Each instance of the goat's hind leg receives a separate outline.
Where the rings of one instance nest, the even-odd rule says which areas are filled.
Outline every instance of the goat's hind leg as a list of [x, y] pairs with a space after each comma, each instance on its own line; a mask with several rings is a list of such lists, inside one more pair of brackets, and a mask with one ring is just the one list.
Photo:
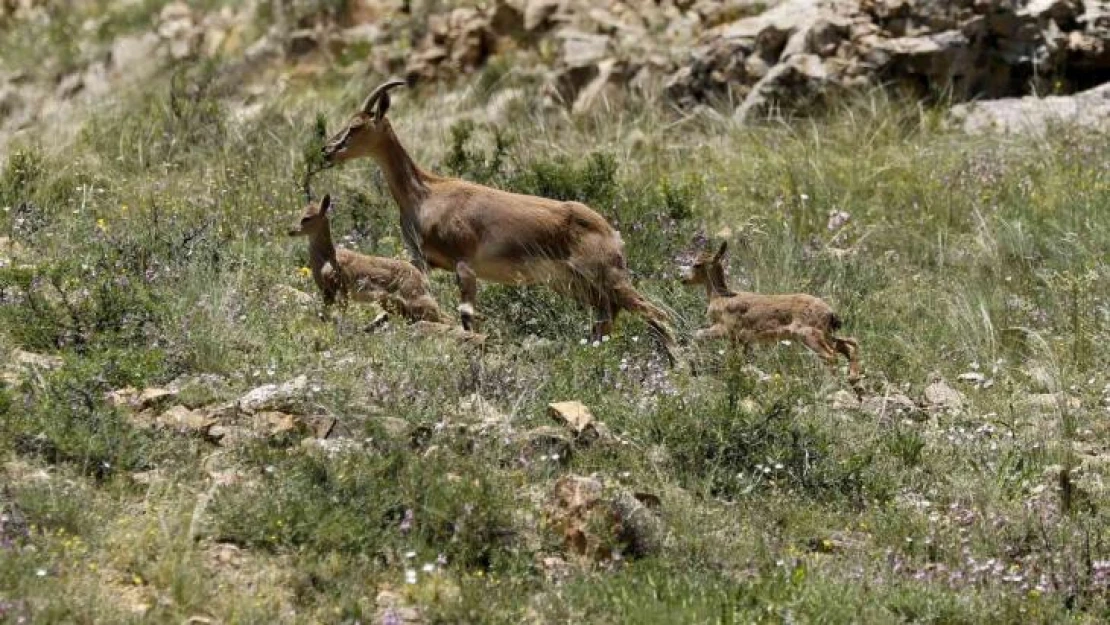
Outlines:
[[859, 350], [858, 342], [854, 338], [848, 337], [836, 337], [832, 337], [835, 350], [846, 357], [849, 362], [849, 381], [856, 381], [860, 379], [861, 373], [858, 354]]
[[589, 304], [594, 313], [594, 320], [590, 336], [591, 343], [596, 342], [603, 341], [605, 336], [611, 336], [616, 316], [619, 311], [611, 303], [599, 297]]
[[814, 328], [806, 328], [797, 335], [804, 345], [823, 359], [834, 373], [836, 369], [837, 357], [833, 344], [823, 332]]
[[694, 335], [694, 339], [698, 341], [702, 341], [727, 338], [729, 335], [727, 328], [723, 325], [719, 324], [715, 324], [715, 325], [705, 328], [697, 330]]
[[457, 261], [455, 268], [456, 277], [460, 292], [460, 303], [458, 310], [463, 329], [469, 332], [474, 330], [474, 323], [477, 288], [477, 276], [465, 261]]

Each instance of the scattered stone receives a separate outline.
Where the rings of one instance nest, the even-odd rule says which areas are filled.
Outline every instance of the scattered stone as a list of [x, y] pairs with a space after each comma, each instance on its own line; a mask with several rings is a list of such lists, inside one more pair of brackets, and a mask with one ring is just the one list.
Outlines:
[[252, 390], [238, 400], [237, 405], [238, 410], [248, 414], [265, 411], [276, 411], [302, 415], [308, 391], [308, 380], [306, 375], [302, 374], [282, 384], [267, 384]]
[[557, 556], [537, 556], [537, 567], [541, 571], [546, 581], [550, 583], [558, 583], [564, 581], [569, 578], [572, 572], [570, 566], [564, 558]]
[[138, 411], [162, 409], [177, 396], [177, 392], [167, 389], [152, 387], [139, 391], [132, 387], [127, 387], [108, 392], [108, 401], [114, 406]]
[[418, 625], [426, 622], [419, 607], [409, 604], [401, 594], [388, 589], [379, 590], [375, 600], [376, 608], [373, 619], [374, 625]]
[[574, 447], [573, 441], [560, 429], [548, 426], [542, 426], [511, 435], [511, 442], [517, 453], [516, 457], [521, 461], [530, 464], [541, 462], [552, 462], [562, 466], [567, 465], [573, 453]]
[[[547, 513], [551, 528], [563, 539], [564, 548], [572, 554], [583, 556], [602, 547], [596, 536], [591, 535], [589, 525], [590, 517], [594, 509], [599, 507], [603, 494], [604, 488], [600, 480], [592, 477], [571, 476], [561, 477], [555, 484], [547, 506]], [[610, 554], [606, 553], [597, 555], [607, 559]]]
[[282, 302], [291, 303], [300, 306], [309, 306], [315, 303], [315, 298], [310, 294], [285, 284], [279, 284], [273, 288], [272, 293], [277, 301]]
[[863, 399], [860, 405], [861, 410], [881, 419], [889, 415], [910, 416], [916, 415], [919, 411], [917, 405], [907, 396], [897, 391], [893, 391], [883, 395], [869, 396]]
[[563, 62], [567, 68], [579, 68], [596, 66], [606, 57], [609, 45], [609, 38], [602, 35], [595, 35], [579, 31], [567, 29], [558, 35], [563, 41]]
[[191, 410], [183, 406], [177, 405], [163, 412], [156, 420], [157, 425], [182, 433], [205, 435], [212, 426], [216, 424], [216, 420], [202, 412]]
[[579, 401], [549, 403], [549, 416], [556, 422], [568, 429], [574, 434], [576, 444], [591, 444], [600, 440], [611, 441], [613, 437], [604, 423], [596, 421], [589, 409]]
[[15, 349], [10, 355], [9, 362], [23, 367], [38, 369], [50, 370], [60, 368], [64, 362], [61, 357], [34, 353], [25, 351], [20, 349]]
[[663, 522], [655, 511], [662, 504], [657, 496], [645, 493], [632, 493], [625, 491], [619, 491], [611, 499], [612, 512], [616, 522], [619, 526], [618, 539], [626, 548], [625, 554], [635, 557], [643, 557], [655, 553], [661, 548], [665, 532]]
[[338, 420], [333, 417], [327, 416], [313, 416], [305, 419], [305, 422], [315, 438], [322, 439], [328, 438], [335, 430]]
[[854, 394], [846, 390], [842, 389], [832, 395], [830, 399], [832, 409], [838, 411], [857, 410], [861, 408], [861, 400]]
[[549, 404], [549, 414], [556, 422], [569, 428], [576, 436], [581, 434], [588, 428], [593, 426], [595, 419], [588, 408], [580, 402], [576, 401], [555, 402]]
[[160, 469], [150, 469], [152, 470], [138, 472], [134, 472], [130, 474], [131, 479], [136, 483], [149, 486], [155, 484], [163, 482], [165, 478], [164, 472]]
[[251, 416], [251, 427], [256, 433], [272, 437], [278, 437], [293, 433], [300, 429], [304, 424], [300, 422], [292, 415], [274, 411], [262, 411]]
[[562, 0], [527, 0], [524, 12], [524, 19], [523, 26], [528, 31], [533, 31], [545, 26], [549, 23], [549, 18], [553, 16], [562, 4]]
[[604, 485], [598, 478], [567, 475], [557, 481], [545, 507], [545, 512], [551, 529], [562, 538], [565, 550], [570, 554], [592, 560], [608, 560], [614, 556], [613, 548], [622, 549], [624, 555], [639, 557], [656, 552], [662, 544], [665, 529], [661, 520], [643, 501], [650, 497], [636, 495], [620, 490], [608, 496]]
[[965, 403], [965, 399], [962, 393], [946, 384], [943, 380], [938, 379], [925, 388], [924, 393], [924, 400], [929, 408], [938, 410], [955, 411], [960, 410]]
[[41, 372], [60, 368], [64, 362], [60, 357], [29, 352], [19, 349], [15, 349], [9, 355], [8, 361], [0, 370], [0, 382], [11, 387], [18, 386], [30, 374], [40, 376]]

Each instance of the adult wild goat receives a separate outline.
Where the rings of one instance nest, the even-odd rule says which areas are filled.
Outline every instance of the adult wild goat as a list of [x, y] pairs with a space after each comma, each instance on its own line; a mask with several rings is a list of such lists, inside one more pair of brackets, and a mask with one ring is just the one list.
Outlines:
[[325, 162], [332, 165], [360, 157], [372, 157], [382, 170], [391, 193], [400, 208], [402, 236], [416, 266], [425, 271], [430, 267], [454, 272], [461, 292], [460, 317], [465, 330], [473, 329], [478, 278], [508, 285], [546, 284], [579, 300], [594, 311], [595, 317], [590, 340], [598, 340], [610, 333], [615, 318], [622, 309], [640, 314], [659, 337], [673, 363], [673, 339], [667, 313], [647, 301], [631, 284], [620, 235], [601, 215], [583, 204], [512, 193], [455, 178], [441, 177], [417, 166], [395, 135], [386, 116], [390, 106], [389, 91], [406, 83], [392, 79], [373, 90], [343, 130], [334, 135], [322, 149]]

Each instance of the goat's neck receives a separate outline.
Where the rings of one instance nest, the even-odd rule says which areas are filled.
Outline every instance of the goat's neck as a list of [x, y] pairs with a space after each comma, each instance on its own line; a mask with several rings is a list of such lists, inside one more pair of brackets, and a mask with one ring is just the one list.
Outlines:
[[427, 182], [435, 177], [417, 166], [393, 132], [391, 127], [387, 127], [383, 146], [373, 155], [383, 172], [392, 195], [400, 208], [401, 216], [402, 238], [413, 262], [421, 271], [427, 271], [427, 266], [423, 246], [420, 206], [429, 193]]
[[416, 213], [429, 191], [426, 182], [430, 176], [415, 164], [390, 127], [386, 127], [383, 145], [372, 155], [384, 173], [391, 194], [399, 206], [403, 214], [407, 212]]
[[319, 272], [326, 264], [331, 263], [335, 268], [337, 265], [336, 249], [333, 243], [329, 227], [326, 223], [324, 226], [311, 233], [309, 237], [309, 249], [311, 266], [315, 272]]
[[705, 283], [706, 286], [707, 296], [710, 300], [717, 298], [724, 298], [731, 297], [737, 294], [737, 293], [728, 288], [724, 274], [723, 269], [716, 268], [708, 272], [708, 279]]

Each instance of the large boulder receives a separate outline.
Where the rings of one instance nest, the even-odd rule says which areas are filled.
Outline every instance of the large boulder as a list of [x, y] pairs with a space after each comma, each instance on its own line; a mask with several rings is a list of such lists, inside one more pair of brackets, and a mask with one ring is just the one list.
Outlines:
[[967, 132], [977, 134], [992, 132], [1032, 134], [1040, 135], [1059, 125], [1071, 125], [1105, 131], [1110, 129], [1110, 84], [1067, 96], [1061, 96], [1008, 98], [955, 105], [950, 112], [951, 121]]

